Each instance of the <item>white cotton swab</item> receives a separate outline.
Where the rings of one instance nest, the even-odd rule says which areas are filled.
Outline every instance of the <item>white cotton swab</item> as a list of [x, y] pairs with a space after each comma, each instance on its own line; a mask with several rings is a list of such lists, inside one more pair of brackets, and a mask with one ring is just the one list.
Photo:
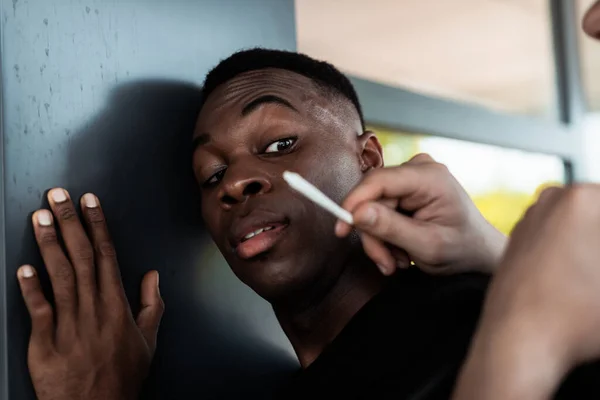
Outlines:
[[321, 191], [298, 174], [290, 171], [285, 171], [283, 174], [283, 179], [295, 190], [302, 194], [307, 198], [331, 213], [341, 220], [353, 226], [353, 218], [351, 213], [341, 207], [323, 193]]

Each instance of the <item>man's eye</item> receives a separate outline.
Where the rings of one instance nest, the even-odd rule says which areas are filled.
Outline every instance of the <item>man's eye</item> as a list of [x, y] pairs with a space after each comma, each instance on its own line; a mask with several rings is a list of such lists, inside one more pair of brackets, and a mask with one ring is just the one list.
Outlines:
[[298, 140], [295, 138], [287, 138], [279, 140], [278, 140], [270, 144], [264, 152], [267, 153], [276, 153], [289, 151], [296, 142]]
[[215, 185], [219, 183], [222, 179], [225, 173], [225, 169], [223, 169], [213, 175], [207, 180], [203, 183], [204, 188], [205, 187], [210, 187]]

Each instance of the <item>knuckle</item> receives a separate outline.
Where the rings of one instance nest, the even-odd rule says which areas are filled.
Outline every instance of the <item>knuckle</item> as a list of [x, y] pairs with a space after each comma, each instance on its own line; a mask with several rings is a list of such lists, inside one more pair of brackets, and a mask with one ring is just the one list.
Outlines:
[[396, 212], [382, 205], [379, 204], [374, 207], [375, 212], [372, 226], [373, 226], [374, 233], [391, 242], [395, 242], [396, 236], [396, 222], [394, 214]]
[[39, 236], [38, 243], [41, 245], [48, 245], [57, 243], [57, 235], [54, 229], [47, 229], [42, 232]]
[[104, 225], [105, 221], [105, 219], [104, 215], [100, 209], [98, 208], [89, 208], [91, 209], [87, 209], [87, 213], [89, 220], [92, 225]]
[[405, 176], [405, 179], [414, 180], [421, 179], [423, 172], [424, 171], [428, 171], [423, 166], [416, 164], [405, 164], [407, 165], [402, 165], [401, 167]]
[[420, 153], [412, 157], [410, 161], [419, 162], [433, 162], [434, 160], [429, 154], [425, 153]]
[[435, 264], [442, 263], [446, 257], [448, 249], [450, 242], [447, 236], [442, 229], [436, 229], [431, 232], [430, 236], [429, 249], [428, 247], [429, 261], [430, 263]]
[[50, 365], [54, 365], [56, 353], [55, 354], [54, 348], [50, 348], [47, 346], [34, 340], [32, 340], [29, 345], [29, 349], [32, 359], [36, 360], [36, 362], [41, 362]]
[[104, 242], [98, 244], [97, 249], [98, 247], [98, 252], [101, 256], [105, 257], [109, 257], [111, 258], [116, 257], [116, 251], [113, 244], [112, 243], [108, 241], [104, 241]]
[[63, 281], [70, 280], [73, 278], [73, 270], [70, 265], [69, 265], [65, 263], [59, 263], [57, 267], [53, 269], [54, 271], [53, 275], [58, 279]]
[[164, 314], [165, 308], [165, 304], [162, 298], [160, 298], [155, 307], [155, 311], [156, 315], [160, 317]]
[[58, 218], [61, 220], [66, 221], [70, 221], [77, 218], [77, 214], [72, 206], [68, 205], [64, 205], [66, 206], [59, 207], [57, 211]]
[[72, 293], [68, 291], [58, 291], [54, 293], [54, 297], [55, 301], [57, 304], [68, 305], [72, 306], [74, 301], [73, 298]]
[[448, 174], [450, 173], [448, 167], [444, 164], [436, 162], [431, 164], [431, 167], [434, 172], [438, 174]]
[[47, 303], [43, 303], [45, 304], [40, 304], [32, 308], [30, 313], [32, 319], [40, 320], [52, 318], [53, 316], [53, 312], [52, 307]]
[[89, 262], [93, 262], [94, 258], [94, 253], [91, 247], [86, 245], [82, 245], [77, 248], [74, 252], [74, 258], [79, 261]]
[[378, 229], [379, 233], [383, 236], [388, 237], [393, 234], [394, 230], [394, 226], [391, 220], [387, 214], [388, 210], [383, 209], [383, 207], [379, 206], [375, 208], [375, 213], [374, 224]]

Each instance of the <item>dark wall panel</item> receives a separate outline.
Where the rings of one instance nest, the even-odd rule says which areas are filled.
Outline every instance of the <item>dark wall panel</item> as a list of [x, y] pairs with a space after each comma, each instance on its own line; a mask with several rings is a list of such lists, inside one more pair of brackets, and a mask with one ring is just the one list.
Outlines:
[[198, 108], [198, 86], [209, 68], [236, 49], [259, 45], [287, 49], [295, 49], [293, 0], [1, 0], [3, 146], [4, 144], [3, 198], [5, 233], [5, 254], [1, 254], [0, 267], [4, 283], [0, 333], [5, 335], [0, 371], [4, 370], [0, 391], [11, 399], [33, 399], [26, 367], [26, 349], [30, 324], [19, 294], [15, 273], [18, 266], [26, 262], [41, 267], [29, 220], [32, 211], [44, 205], [45, 192], [53, 186], [65, 186], [75, 198], [89, 190], [100, 195], [118, 251], [124, 281], [132, 306], [137, 310], [140, 279], [145, 271], [157, 268], [161, 274], [161, 289], [167, 307], [159, 338], [159, 347], [146, 397], [166, 399], [211, 398], [239, 398], [240, 393], [255, 397], [266, 395], [296, 367], [295, 358], [268, 305], [235, 279], [200, 224], [198, 195], [192, 179], [187, 147]]

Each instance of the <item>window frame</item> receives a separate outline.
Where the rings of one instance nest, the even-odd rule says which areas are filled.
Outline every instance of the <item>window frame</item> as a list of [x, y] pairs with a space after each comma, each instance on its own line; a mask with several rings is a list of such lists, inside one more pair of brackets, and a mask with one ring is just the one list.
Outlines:
[[383, 126], [390, 129], [444, 137], [557, 156], [565, 163], [565, 181], [569, 183], [586, 179], [583, 152], [583, 137], [581, 125], [586, 109], [581, 76], [578, 37], [579, 27], [575, 2], [559, 0], [548, 0], [549, 4], [553, 49], [553, 64], [555, 68], [555, 84], [556, 102], [552, 114], [557, 116], [554, 120], [497, 112], [483, 107], [430, 96], [352, 76], [350, 78], [355, 87], [362, 105], [365, 119], [369, 124]]

